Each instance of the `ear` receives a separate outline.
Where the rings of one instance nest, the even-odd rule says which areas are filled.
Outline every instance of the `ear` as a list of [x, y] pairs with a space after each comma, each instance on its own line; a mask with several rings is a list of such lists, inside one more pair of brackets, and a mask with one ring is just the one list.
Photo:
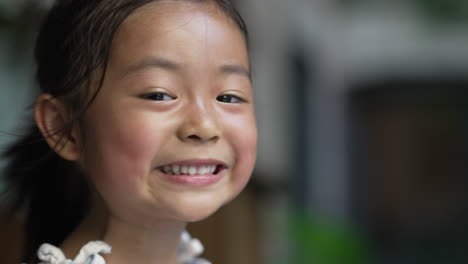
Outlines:
[[58, 155], [67, 160], [73, 161], [78, 159], [80, 155], [79, 137], [79, 132], [76, 126], [70, 127], [66, 127], [69, 123], [69, 116], [64, 105], [61, 101], [49, 94], [42, 94], [37, 99], [35, 104], [34, 113], [36, 123], [43, 136], [48, 144]]

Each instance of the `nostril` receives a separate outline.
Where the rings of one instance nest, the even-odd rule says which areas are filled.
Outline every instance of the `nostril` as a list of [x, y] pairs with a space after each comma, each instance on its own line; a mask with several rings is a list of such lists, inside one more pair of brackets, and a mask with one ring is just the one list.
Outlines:
[[202, 139], [200, 138], [202, 137], [195, 135], [191, 135], [187, 137], [192, 140], [197, 140], [197, 141]]
[[191, 135], [187, 137], [188, 140], [195, 141], [218, 141], [216, 140], [220, 137], [216, 136], [208, 137], [209, 136], [205, 137], [201, 136], [194, 134], [195, 135]]

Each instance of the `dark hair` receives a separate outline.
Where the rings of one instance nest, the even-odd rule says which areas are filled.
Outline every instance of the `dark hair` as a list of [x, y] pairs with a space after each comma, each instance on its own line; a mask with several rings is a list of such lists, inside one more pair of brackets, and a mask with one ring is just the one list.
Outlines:
[[[79, 121], [99, 91], [104, 78], [114, 35], [122, 23], [130, 14], [143, 5], [158, 0], [58, 0], [46, 17], [38, 36], [35, 51], [38, 84], [41, 92], [50, 94], [59, 99], [67, 106], [72, 114], [69, 121], [61, 132], [66, 132], [75, 122]], [[40, 244], [45, 242], [58, 245], [80, 224], [91, 206], [90, 192], [85, 179], [75, 163], [63, 159], [54, 152], [45, 141], [35, 123], [31, 122], [27, 134], [16, 141], [2, 154], [9, 161], [5, 169], [6, 183], [6, 195], [12, 212], [23, 212], [25, 217], [25, 244], [23, 261], [35, 260], [35, 253]], [[244, 22], [229, 0], [213, 0], [238, 27], [243, 34], [247, 44], [247, 30]], [[91, 85], [96, 71], [100, 75], [98, 79], [98, 89], [92, 92]], [[205, 2], [198, 0], [186, 0], [184, 1]]]

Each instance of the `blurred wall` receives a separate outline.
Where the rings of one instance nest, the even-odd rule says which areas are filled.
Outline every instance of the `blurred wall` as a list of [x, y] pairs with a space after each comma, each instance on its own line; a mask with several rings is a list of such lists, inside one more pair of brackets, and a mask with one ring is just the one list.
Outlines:
[[[33, 11], [24, 7], [21, 3], [26, 4], [18, 0], [18, 2], [2, 2], [0, 5], [0, 150], [4, 149], [7, 143], [14, 139], [18, 135], [22, 135], [21, 126], [27, 117], [26, 108], [30, 106], [35, 95], [32, 88], [34, 87], [32, 55], [33, 42], [35, 35], [35, 27], [37, 24], [37, 14], [40, 10]], [[0, 159], [0, 168], [4, 165], [4, 161]]]
[[[423, 127], [436, 127], [441, 117], [458, 120], [454, 133], [458, 135], [463, 134], [466, 94], [460, 92], [465, 85], [468, 74], [468, 36], [466, 32], [468, 17], [467, 1], [391, 1], [377, 0], [333, 1], [276, 1], [256, 0], [241, 2], [251, 31], [251, 46], [260, 140], [257, 170], [261, 172], [259, 180], [274, 190], [283, 190], [263, 202], [264, 219], [273, 219], [266, 229], [266, 251], [271, 253], [270, 261], [278, 260], [277, 255], [289, 255], [307, 242], [306, 251], [318, 251], [308, 255], [310, 260], [327, 251], [345, 255], [345, 248], [361, 239], [368, 240], [366, 248], [376, 254], [383, 248], [373, 244], [373, 229], [370, 225], [369, 205], [375, 197], [362, 195], [358, 192], [372, 192], [371, 182], [383, 181], [384, 174], [374, 169], [380, 164], [371, 162], [373, 157], [392, 151], [386, 148], [370, 151], [376, 135], [362, 129], [362, 118], [373, 115], [374, 121], [385, 118], [376, 114], [389, 103], [404, 101], [408, 104], [396, 103], [390, 107], [407, 120], [390, 124], [410, 133], [430, 133], [414, 128], [416, 122]], [[413, 257], [409, 263], [421, 263], [434, 255], [427, 253], [427, 258], [413, 253], [421, 248], [408, 247], [403, 255], [390, 250], [378, 257], [375, 263], [403, 263]], [[430, 146], [405, 143], [404, 138], [380, 130], [386, 141], [397, 150], [394, 155], [409, 155], [405, 149], [411, 149], [420, 159]], [[327, 248], [317, 234], [325, 234], [332, 240], [334, 234], [325, 223], [333, 222], [333, 230], [359, 230], [357, 236], [344, 233], [341, 246]], [[306, 215], [308, 226], [299, 230], [300, 234], [279, 228], [296, 226], [297, 222], [290, 222], [297, 214]], [[394, 189], [390, 197], [401, 202], [394, 206], [405, 206], [406, 195]], [[460, 136], [454, 141], [463, 149], [456, 158], [462, 160], [466, 151], [466, 137]], [[419, 172], [403, 170], [389, 177], [419, 177]], [[441, 193], [441, 201], [452, 195], [437, 185], [431, 190]], [[347, 258], [347, 263], [364, 263], [365, 252], [355, 258]], [[376, 106], [370, 110], [358, 113], [354, 109], [369, 104]], [[426, 209], [437, 215], [445, 211], [435, 206]], [[423, 181], [411, 188], [404, 184], [415, 196]], [[409, 118], [417, 111], [423, 120]], [[367, 98], [367, 102], [352, 99], [361, 95]], [[450, 143], [438, 137], [438, 146]], [[459, 168], [456, 173], [463, 175], [467, 171]], [[446, 253], [446, 261], [457, 261], [447, 258], [453, 253]], [[464, 183], [462, 189], [468, 191], [468, 186]], [[468, 245], [465, 240], [457, 246]], [[456, 203], [463, 203], [463, 195]], [[457, 218], [454, 213], [447, 218]], [[462, 231], [466, 226], [456, 226]], [[454, 103], [453, 97], [458, 98], [458, 103]], [[416, 226], [425, 224], [417, 221]], [[445, 159], [442, 153], [438, 158]]]

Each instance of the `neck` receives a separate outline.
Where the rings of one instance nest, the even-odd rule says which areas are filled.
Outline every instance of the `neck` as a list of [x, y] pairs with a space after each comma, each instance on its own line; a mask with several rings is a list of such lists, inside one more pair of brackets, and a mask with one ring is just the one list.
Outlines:
[[180, 237], [185, 227], [185, 223], [163, 222], [158, 222], [150, 228], [139, 228], [111, 217], [106, 233], [103, 240], [112, 246], [112, 254], [106, 256], [106, 261], [110, 264], [121, 264], [125, 263], [146, 264], [157, 264], [161, 263], [168, 264], [177, 264], [177, 251], [180, 244]]
[[93, 206], [88, 214], [81, 223], [65, 240], [60, 246], [64, 253], [67, 258], [72, 259], [77, 255], [82, 247], [87, 243], [91, 241], [98, 240], [102, 240], [106, 224], [107, 215], [106, 211], [98, 206]]
[[150, 228], [142, 228], [125, 222], [118, 219], [107, 213], [104, 206], [98, 204], [94, 204], [89, 213], [79, 226], [64, 242], [61, 247], [66, 257], [72, 259], [78, 254], [82, 246], [90, 241], [101, 240], [112, 246], [112, 252], [108, 255], [104, 255], [107, 264], [121, 264], [125, 263], [144, 264], [178, 264], [177, 251], [180, 244], [181, 233], [184, 231], [186, 224], [182, 222], [164, 221], [155, 222]]

